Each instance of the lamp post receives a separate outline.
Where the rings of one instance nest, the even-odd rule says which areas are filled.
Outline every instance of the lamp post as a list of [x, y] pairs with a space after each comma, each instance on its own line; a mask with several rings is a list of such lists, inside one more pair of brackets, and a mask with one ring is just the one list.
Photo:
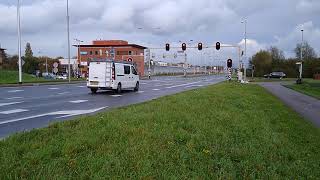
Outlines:
[[17, 23], [18, 39], [18, 59], [19, 75], [19, 84], [22, 84], [22, 67], [21, 50], [21, 29], [20, 25], [21, 27], [20, 18], [20, 0], [18, 0], [17, 5]]
[[300, 48], [300, 53], [301, 63], [303, 60], [303, 55], [302, 50], [303, 52], [304, 38], [304, 31], [305, 30], [301, 29], [301, 36], [302, 34], [301, 41], [301, 48], [300, 46], [301, 50]]
[[[244, 37], [245, 43], [244, 58], [244, 62], [248, 61], [247, 60], [247, 19], [244, 19], [241, 23], [245, 24], [244, 25]], [[243, 62], [244, 72], [244, 80], [246, 80], [246, 67], [244, 63]]]
[[68, 44], [68, 79], [70, 84], [71, 80], [71, 71], [70, 58], [71, 60], [70, 53], [70, 25], [69, 20], [70, 22], [69, 11], [69, 0], [67, 0], [67, 36], [68, 40], [67, 38]]

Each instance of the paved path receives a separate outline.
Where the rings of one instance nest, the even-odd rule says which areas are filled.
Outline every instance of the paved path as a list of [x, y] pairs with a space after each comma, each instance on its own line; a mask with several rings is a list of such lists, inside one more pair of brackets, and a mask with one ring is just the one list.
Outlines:
[[312, 122], [318, 127], [320, 127], [320, 100], [317, 99], [303, 94], [288, 88], [282, 86], [280, 82], [264, 82], [258, 84], [265, 88], [269, 91], [274, 95], [281, 99], [285, 104], [292, 108], [302, 116], [306, 119], [311, 121]]
[[48, 86], [15, 87], [7, 88], [0, 88], [0, 138], [5, 137], [13, 133], [37, 128], [44, 127], [53, 122], [66, 120], [78, 115], [95, 113], [104, 109], [108, 109], [148, 101], [163, 96], [173, 94], [192, 89], [203, 87], [223, 81], [226, 78], [222, 76], [205, 76], [201, 77], [193, 77], [189, 78], [175, 77], [155, 77], [150, 80], [140, 80], [140, 92], [127, 91], [119, 95], [111, 91], [100, 91], [96, 94], [91, 94], [85, 83], [75, 84], [64, 84]]

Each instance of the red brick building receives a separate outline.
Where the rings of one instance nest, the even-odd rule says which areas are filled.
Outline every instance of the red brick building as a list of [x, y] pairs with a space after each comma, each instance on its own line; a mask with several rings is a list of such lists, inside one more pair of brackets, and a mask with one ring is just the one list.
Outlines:
[[88, 70], [88, 65], [91, 60], [106, 59], [113, 59], [117, 61], [126, 61], [131, 58], [136, 65], [140, 76], [144, 76], [144, 50], [146, 47], [134, 44], [130, 44], [126, 41], [120, 40], [94, 40], [91, 45], [73, 45], [78, 48], [78, 58], [82, 74], [85, 74]]

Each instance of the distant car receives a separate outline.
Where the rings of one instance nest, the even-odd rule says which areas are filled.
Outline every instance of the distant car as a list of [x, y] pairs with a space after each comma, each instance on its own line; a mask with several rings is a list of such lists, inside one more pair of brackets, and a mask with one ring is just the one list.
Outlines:
[[62, 80], [67, 80], [67, 76], [68, 75], [65, 74], [57, 76], [57, 79]]
[[286, 77], [286, 74], [282, 72], [272, 72], [272, 73], [264, 75], [265, 78], [280, 78], [281, 79]]
[[56, 79], [57, 78], [54, 74], [50, 73], [43, 73], [43, 77], [46, 79]]

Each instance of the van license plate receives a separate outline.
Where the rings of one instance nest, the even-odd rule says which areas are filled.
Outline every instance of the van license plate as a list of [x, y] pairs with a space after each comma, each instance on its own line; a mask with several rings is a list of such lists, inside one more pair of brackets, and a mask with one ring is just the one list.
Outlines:
[[94, 85], [95, 86], [99, 84], [100, 83], [96, 81], [92, 81], [91, 80], [90, 85]]

